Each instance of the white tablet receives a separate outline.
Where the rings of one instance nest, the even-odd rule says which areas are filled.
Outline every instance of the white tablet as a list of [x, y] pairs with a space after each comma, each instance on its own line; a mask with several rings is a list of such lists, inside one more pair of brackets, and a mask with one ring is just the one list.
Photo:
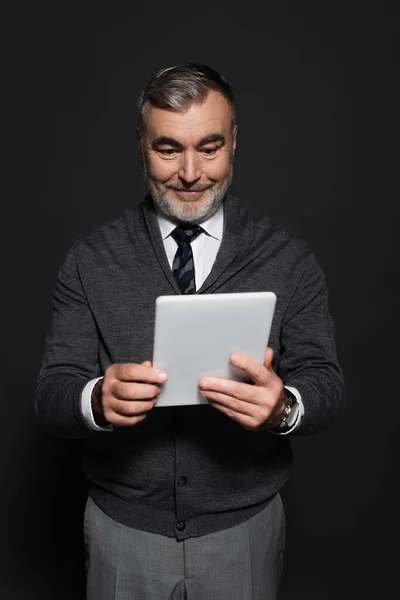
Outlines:
[[231, 353], [243, 353], [263, 364], [276, 302], [276, 295], [272, 292], [254, 292], [247, 293], [182, 295], [170, 296], [161, 296], [156, 299], [156, 309], [153, 366], [167, 370], [169, 380], [163, 385], [157, 401], [156, 407], [183, 405], [204, 404], [208, 401], [199, 394], [199, 379], [206, 375], [222, 377], [240, 381], [245, 379], [243, 372], [230, 363]]

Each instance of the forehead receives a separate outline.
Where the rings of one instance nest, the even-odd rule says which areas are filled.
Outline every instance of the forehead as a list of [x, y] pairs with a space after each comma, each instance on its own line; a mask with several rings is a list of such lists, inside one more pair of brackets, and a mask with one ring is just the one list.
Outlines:
[[179, 111], [166, 109], [162, 109], [151, 106], [147, 106], [144, 112], [143, 119], [145, 127], [145, 134], [150, 140], [162, 136], [173, 138], [179, 141], [189, 140], [198, 138], [199, 139], [209, 134], [216, 133], [221, 133], [228, 137], [232, 122], [231, 109], [226, 99], [219, 93], [211, 90], [208, 94], [204, 102], [200, 104], [194, 104], [184, 111]]

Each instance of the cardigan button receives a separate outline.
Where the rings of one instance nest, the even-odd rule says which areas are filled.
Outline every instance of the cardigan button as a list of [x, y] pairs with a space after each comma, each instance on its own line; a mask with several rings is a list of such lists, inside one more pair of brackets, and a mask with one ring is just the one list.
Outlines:
[[182, 521], [178, 521], [176, 524], [176, 527], [178, 531], [183, 531], [186, 527], [186, 523]]
[[187, 484], [188, 480], [189, 479], [185, 476], [181, 476], [178, 480], [178, 485], [181, 486], [185, 486]]

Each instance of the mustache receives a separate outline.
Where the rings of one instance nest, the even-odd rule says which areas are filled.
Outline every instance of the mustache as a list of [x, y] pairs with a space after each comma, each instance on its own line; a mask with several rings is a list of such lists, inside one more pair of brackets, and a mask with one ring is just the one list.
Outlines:
[[210, 184], [206, 186], [187, 186], [183, 187], [170, 184], [167, 183], [163, 185], [169, 189], [172, 189], [176, 191], [187, 192], [201, 192], [206, 191], [206, 190], [211, 188], [213, 184]]

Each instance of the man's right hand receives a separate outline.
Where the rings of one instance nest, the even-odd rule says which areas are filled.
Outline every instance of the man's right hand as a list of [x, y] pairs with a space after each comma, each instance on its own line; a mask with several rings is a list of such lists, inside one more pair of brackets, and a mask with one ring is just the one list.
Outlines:
[[156, 405], [158, 395], [161, 389], [160, 384], [167, 380], [167, 372], [154, 368], [149, 360], [139, 364], [129, 363], [113, 364], [106, 368], [103, 378], [97, 382], [92, 392], [91, 400], [94, 419], [97, 425], [103, 427], [110, 424], [118, 426], [133, 426], [144, 420], [148, 412]]

